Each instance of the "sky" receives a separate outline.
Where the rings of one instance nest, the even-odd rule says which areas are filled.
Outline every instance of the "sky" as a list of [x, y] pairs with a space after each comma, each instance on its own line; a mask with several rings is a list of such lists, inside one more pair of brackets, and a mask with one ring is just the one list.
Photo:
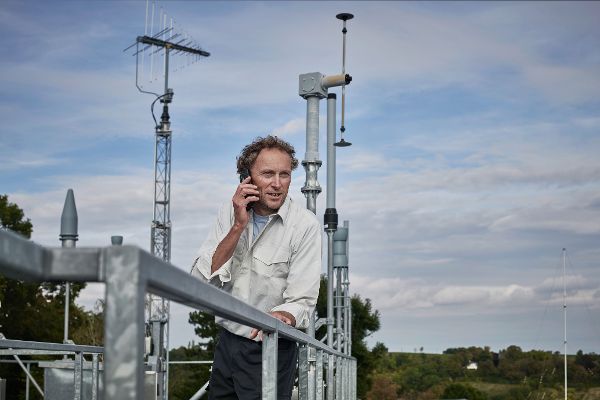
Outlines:
[[[356, 17], [348, 22], [346, 71], [354, 77], [346, 92], [346, 138], [353, 146], [337, 150], [337, 211], [350, 224], [350, 291], [370, 300], [381, 317], [381, 329], [368, 338], [370, 346], [381, 341], [392, 351], [422, 351], [436, 353], [459, 346], [490, 346], [495, 352], [512, 344], [527, 349], [563, 350], [562, 248], [566, 248], [568, 351], [600, 352], [600, 52], [600, 2], [250, 2], [166, 1], [157, 4], [157, 21], [161, 5], [176, 31], [192, 39], [212, 55], [192, 64], [184, 55], [172, 56], [168, 83], [175, 93], [170, 110], [173, 131], [171, 206], [173, 264], [187, 272], [221, 204], [230, 200], [237, 183], [235, 159], [242, 147], [258, 136], [274, 133], [295, 145], [299, 158], [304, 159], [306, 103], [298, 94], [298, 75], [305, 73], [339, 74], [342, 67], [342, 35], [337, 13], [350, 12]], [[79, 246], [109, 246], [111, 235], [124, 235], [124, 243], [149, 249], [153, 194], [154, 123], [149, 109], [154, 97], [135, 89], [136, 61], [132, 50], [123, 51], [145, 32], [156, 33], [156, 27], [147, 26], [145, 1], [5, 1], [0, 2], [0, 32], [6, 47], [0, 62], [0, 191], [21, 207], [34, 226], [33, 241], [46, 246], [59, 246], [60, 217], [67, 189], [74, 189], [79, 219]], [[170, 346], [180, 346], [197, 339], [187, 321], [189, 308], [173, 304]], [[138, 64], [140, 81], [145, 90], [163, 92], [160, 60], [157, 55]], [[322, 100], [319, 154], [324, 163], [318, 175], [323, 191], [317, 200], [317, 216], [322, 221], [326, 191], [325, 104]], [[90, 309], [103, 292], [103, 284], [90, 284], [77, 301]], [[301, 166], [294, 172], [290, 195], [301, 202], [305, 174]]]

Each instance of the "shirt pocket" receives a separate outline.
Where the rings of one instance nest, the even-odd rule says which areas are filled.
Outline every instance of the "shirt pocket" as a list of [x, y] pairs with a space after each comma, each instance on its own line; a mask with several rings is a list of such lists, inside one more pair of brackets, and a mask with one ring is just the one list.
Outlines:
[[258, 274], [275, 277], [286, 278], [289, 271], [289, 261], [291, 257], [291, 248], [284, 246], [266, 246], [264, 245], [254, 249], [253, 255], [254, 259], [254, 265]]

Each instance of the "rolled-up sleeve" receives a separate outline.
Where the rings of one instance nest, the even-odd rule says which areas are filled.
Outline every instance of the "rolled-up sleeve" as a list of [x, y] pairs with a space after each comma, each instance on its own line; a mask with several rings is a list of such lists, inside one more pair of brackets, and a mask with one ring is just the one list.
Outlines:
[[320, 224], [315, 218], [311, 218], [309, 227], [306, 230], [297, 247], [293, 250], [290, 261], [290, 269], [287, 278], [287, 284], [283, 294], [284, 303], [275, 307], [270, 311], [283, 311], [288, 312], [294, 316], [296, 321], [296, 328], [307, 328], [309, 324], [309, 318], [315, 307], [318, 295], [322, 255], [322, 241]]
[[[231, 269], [232, 257], [228, 260], [215, 272], [211, 273], [212, 258], [218, 246], [230, 230], [231, 226], [231, 218], [232, 214], [230, 205], [225, 204], [220, 210], [217, 218], [206, 239], [201, 246], [192, 267], [191, 274], [213, 284], [221, 286], [222, 284], [231, 280]], [[220, 279], [213, 279], [217, 277]]]

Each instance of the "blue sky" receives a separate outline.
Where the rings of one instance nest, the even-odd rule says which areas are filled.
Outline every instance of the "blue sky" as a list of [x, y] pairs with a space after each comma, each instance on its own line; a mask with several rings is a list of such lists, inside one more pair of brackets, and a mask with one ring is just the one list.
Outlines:
[[[317, 71], [328, 75], [341, 72], [341, 25], [334, 15], [349, 11], [357, 17], [349, 22], [347, 71], [355, 78], [347, 91], [346, 138], [354, 145], [338, 151], [337, 205], [340, 218], [350, 220], [351, 291], [371, 300], [381, 314], [382, 326], [369, 342], [382, 341], [392, 350], [440, 352], [449, 347], [476, 345], [500, 349], [510, 345], [559, 351], [562, 347], [561, 249], [568, 249], [569, 349], [600, 352], [600, 159], [600, 27], [600, 2], [219, 2], [167, 1], [160, 3], [178, 28], [194, 38], [212, 57], [188, 66], [182, 57], [173, 60], [170, 84], [176, 94], [171, 109], [173, 136], [172, 188], [173, 264], [187, 270], [220, 204], [228, 200], [236, 185], [235, 158], [242, 146], [257, 136], [273, 132], [294, 143], [301, 159], [304, 155], [305, 103], [298, 95], [298, 74]], [[153, 194], [153, 122], [149, 110], [153, 97], [139, 93], [134, 85], [135, 58], [123, 51], [145, 30], [145, 1], [0, 2], [0, 29], [6, 49], [0, 64], [0, 158], [0, 191], [22, 206], [34, 225], [33, 240], [45, 245], [58, 246], [59, 219], [67, 188], [74, 188], [79, 215], [80, 246], [107, 246], [112, 234], [123, 234], [126, 243], [148, 248]], [[187, 325], [188, 308], [173, 306], [171, 343], [178, 346], [193, 339], [193, 329]], [[300, 200], [305, 171], [294, 172], [291, 196]], [[101, 285], [91, 285], [79, 301], [89, 306], [102, 292]], [[320, 158], [325, 161], [325, 105], [322, 101]], [[145, 88], [160, 91], [161, 80], [144, 81]], [[324, 211], [325, 190], [318, 200], [318, 215]], [[325, 164], [318, 177], [325, 189]]]

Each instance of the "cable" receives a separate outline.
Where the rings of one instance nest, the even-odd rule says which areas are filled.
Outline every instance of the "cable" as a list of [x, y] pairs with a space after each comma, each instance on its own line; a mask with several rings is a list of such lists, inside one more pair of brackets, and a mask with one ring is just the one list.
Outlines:
[[151, 113], [156, 126], [158, 126], [157, 120], [154, 113], [154, 106], [156, 102], [157, 101], [166, 96], [170, 94], [171, 93], [165, 93], [165, 94], [158, 96], [157, 97], [152, 103], [151, 106]]

